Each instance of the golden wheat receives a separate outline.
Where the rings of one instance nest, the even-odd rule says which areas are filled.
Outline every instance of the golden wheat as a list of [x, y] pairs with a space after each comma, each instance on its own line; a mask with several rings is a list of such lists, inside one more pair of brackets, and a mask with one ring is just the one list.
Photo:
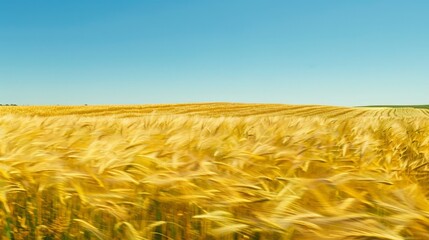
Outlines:
[[228, 103], [196, 103], [192, 104], [170, 104], [148, 105], [114, 105], [92, 106], [2, 106], [0, 109], [0, 115], [10, 114], [28, 116], [66, 116], [71, 115], [91, 117], [99, 116], [132, 117], [138, 117], [152, 115], [162, 116], [169, 115], [206, 116], [214, 117], [229, 116], [233, 117], [244, 116], [297, 116], [301, 117], [314, 116], [330, 117], [359, 116], [388, 118], [391, 117], [429, 117], [429, 110], [423, 109], [401, 108], [394, 109], [388, 108], [361, 108], [337, 107], [314, 105], [293, 105], [271, 104], [250, 104]]
[[425, 111], [406, 109], [391, 110], [387, 109], [341, 108], [314, 106], [292, 106], [274, 105], [270, 107], [222, 103], [214, 104], [147, 106], [47, 107], [0, 107], [0, 232], [3, 239], [393, 239], [429, 239], [429, 164], [429, 120]]

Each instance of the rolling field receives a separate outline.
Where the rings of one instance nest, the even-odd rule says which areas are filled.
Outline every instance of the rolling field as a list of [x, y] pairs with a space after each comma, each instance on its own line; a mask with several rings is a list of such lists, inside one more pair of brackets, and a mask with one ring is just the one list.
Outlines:
[[402, 118], [415, 117], [429, 117], [429, 108], [424, 107], [428, 105], [415, 106], [375, 107], [377, 106], [365, 107], [339, 107], [315, 105], [295, 105], [273, 104], [253, 104], [231, 103], [196, 103], [192, 104], [169, 104], [135, 105], [67, 106], [0, 106], [0, 115], [5, 115], [10, 114], [24, 116], [39, 116], [46, 117], [71, 115], [85, 117], [108, 116], [127, 118], [131, 117], [152, 116], [179, 115], [186, 115], [210, 117], [219, 117], [223, 116], [228, 117], [265, 116], [323, 117], [336, 118], [367, 117], [398, 117]]
[[377, 239], [384, 240], [429, 239], [429, 109], [374, 107], [353, 108], [310, 105], [204, 103], [188, 104], [101, 106], [0, 106], [0, 239], [186, 239], [266, 240], [271, 239], [348, 239], [352, 240]]

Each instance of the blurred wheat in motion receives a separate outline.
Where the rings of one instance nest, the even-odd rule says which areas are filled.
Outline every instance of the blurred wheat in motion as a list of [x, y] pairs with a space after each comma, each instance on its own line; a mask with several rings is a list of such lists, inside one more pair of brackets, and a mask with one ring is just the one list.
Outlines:
[[68, 107], [0, 107], [0, 234], [3, 239], [258, 239], [381, 239], [387, 240], [429, 239], [429, 112], [423, 109], [349, 108], [307, 106], [224, 104]]

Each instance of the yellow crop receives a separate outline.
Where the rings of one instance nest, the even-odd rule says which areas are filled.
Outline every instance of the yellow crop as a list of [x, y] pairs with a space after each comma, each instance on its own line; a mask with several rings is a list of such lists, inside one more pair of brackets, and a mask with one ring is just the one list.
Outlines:
[[429, 239], [429, 114], [426, 110], [377, 108], [350, 108], [288, 105], [210, 103], [166, 105], [46, 107], [0, 107], [0, 236], [4, 239], [258, 239]]

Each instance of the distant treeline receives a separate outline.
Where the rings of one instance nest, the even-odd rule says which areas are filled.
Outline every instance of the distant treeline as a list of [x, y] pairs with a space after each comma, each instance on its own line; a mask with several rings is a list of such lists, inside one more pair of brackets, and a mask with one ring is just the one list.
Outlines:
[[17, 106], [17, 104], [0, 104], [0, 106]]
[[369, 106], [361, 106], [364, 107], [383, 107], [400, 108], [420, 108], [429, 109], [429, 105], [373, 105]]

